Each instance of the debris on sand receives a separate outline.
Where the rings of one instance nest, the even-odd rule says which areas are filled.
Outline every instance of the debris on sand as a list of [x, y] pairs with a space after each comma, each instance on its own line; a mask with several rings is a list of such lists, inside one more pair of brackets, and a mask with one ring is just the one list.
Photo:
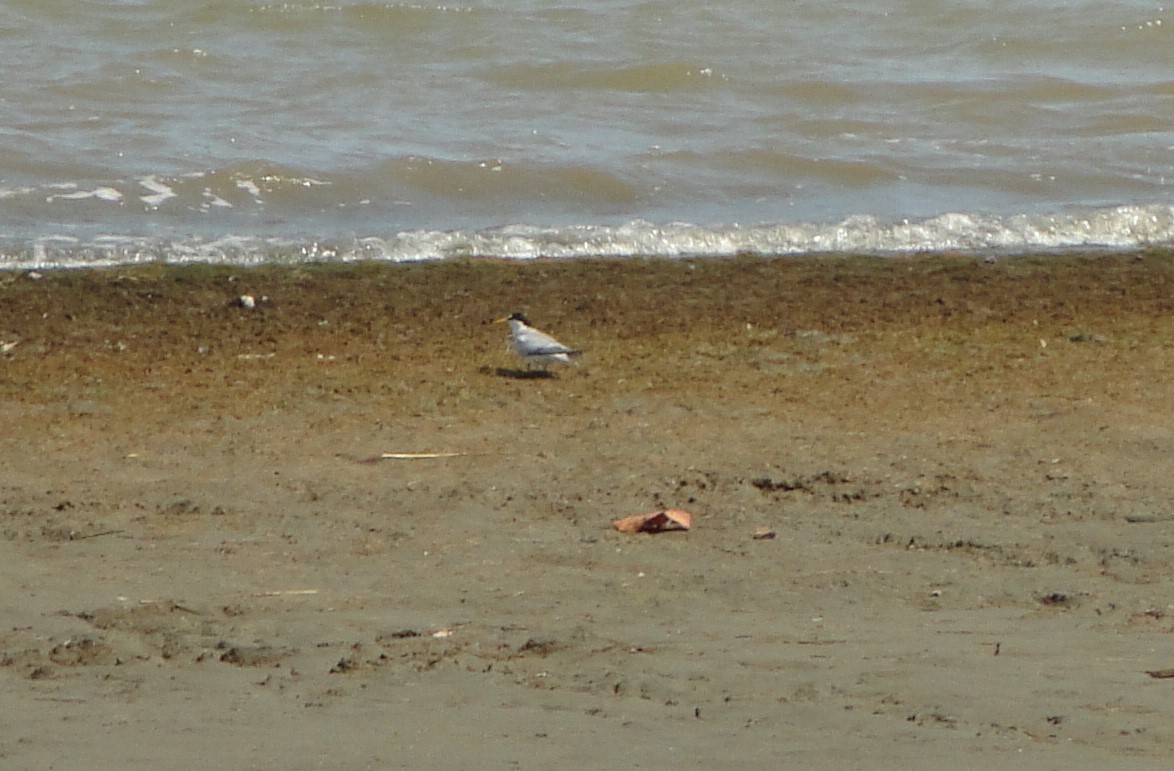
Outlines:
[[636, 515], [612, 521], [612, 525], [617, 530], [624, 533], [652, 533], [681, 530], [689, 530], [692, 526], [692, 514], [682, 509], [665, 509], [663, 510]]

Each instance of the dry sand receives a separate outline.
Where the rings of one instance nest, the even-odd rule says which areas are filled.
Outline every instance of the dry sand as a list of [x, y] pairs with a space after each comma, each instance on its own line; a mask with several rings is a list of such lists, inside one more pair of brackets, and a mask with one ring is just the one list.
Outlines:
[[[1159, 254], [1001, 259], [652, 261], [230, 269], [199, 267], [0, 274], [0, 568], [0, 765], [6, 769], [175, 768], [1166, 768], [1174, 748], [1174, 681], [1146, 673], [1174, 667], [1174, 462], [1174, 256]], [[491, 319], [517, 309], [585, 355], [552, 378], [520, 378]], [[609, 528], [612, 518], [671, 506], [695, 513], [692, 532], [625, 536]], [[459, 456], [361, 461], [388, 452], [460, 452]], [[251, 311], [230, 302], [246, 292], [260, 301]]]

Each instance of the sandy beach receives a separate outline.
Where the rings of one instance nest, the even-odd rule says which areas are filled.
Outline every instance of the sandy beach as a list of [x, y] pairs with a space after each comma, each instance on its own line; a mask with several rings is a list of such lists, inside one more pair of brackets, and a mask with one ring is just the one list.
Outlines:
[[[1165, 768], [1174, 745], [1174, 535], [1174, 254], [1153, 253], [1000, 258], [653, 260], [230, 268], [158, 266], [0, 275], [0, 742], [4, 769], [367, 768]], [[584, 355], [550, 377], [525, 377], [492, 319], [519, 310]], [[692, 531], [631, 535], [612, 530], [612, 519], [669, 507], [694, 513]]]

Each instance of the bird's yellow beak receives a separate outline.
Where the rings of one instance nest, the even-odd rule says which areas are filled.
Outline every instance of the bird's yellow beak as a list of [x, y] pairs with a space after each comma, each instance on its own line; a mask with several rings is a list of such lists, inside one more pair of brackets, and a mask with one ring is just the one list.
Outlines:
[[504, 317], [495, 320], [494, 319], [492, 323], [505, 323], [509, 321], [509, 317]]

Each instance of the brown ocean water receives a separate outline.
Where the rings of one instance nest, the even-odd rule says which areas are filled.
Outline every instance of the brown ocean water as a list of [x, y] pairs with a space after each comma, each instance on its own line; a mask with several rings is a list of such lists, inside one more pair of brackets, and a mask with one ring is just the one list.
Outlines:
[[472, 254], [503, 257], [1035, 249], [1097, 247], [1124, 249], [1174, 242], [1174, 14], [1156, 2], [905, 0], [806, 2], [659, 0], [474, 0], [452, 4], [139, 0], [13, 0], [0, 6], [0, 45], [6, 70], [0, 86], [0, 268], [118, 263], [142, 260], [258, 262], [366, 258], [410, 260]]

